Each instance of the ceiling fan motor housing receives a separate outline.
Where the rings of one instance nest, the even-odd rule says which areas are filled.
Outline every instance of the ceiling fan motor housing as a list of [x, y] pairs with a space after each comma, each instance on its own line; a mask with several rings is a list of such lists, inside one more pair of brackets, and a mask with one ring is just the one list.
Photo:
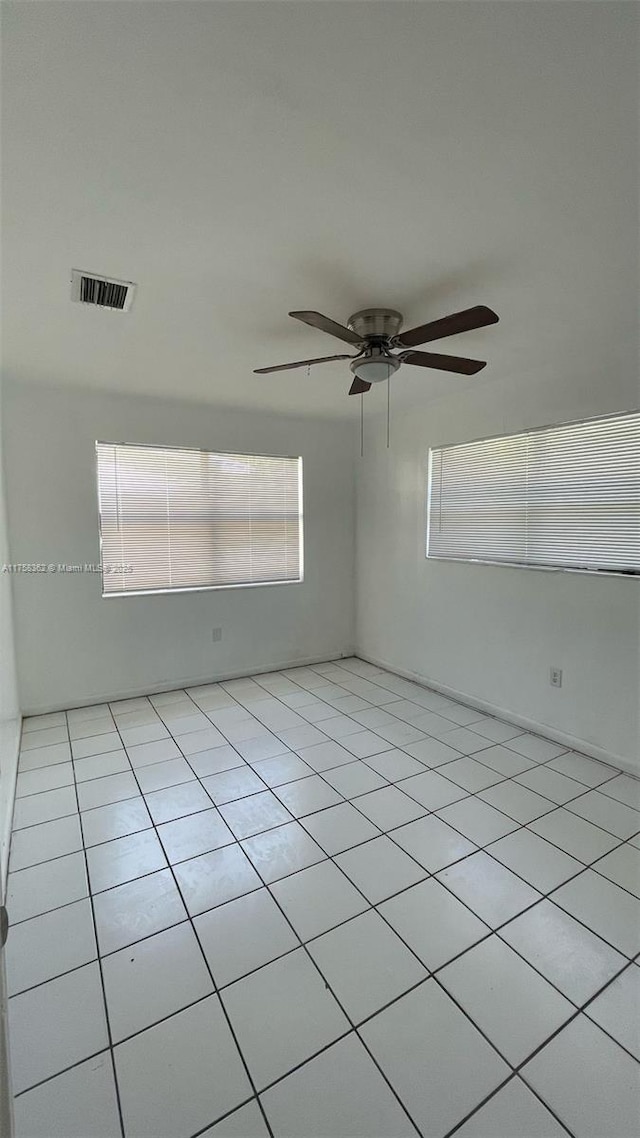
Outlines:
[[401, 314], [397, 311], [385, 308], [371, 308], [356, 312], [348, 319], [348, 327], [365, 341], [370, 340], [388, 341], [392, 339], [399, 333], [403, 319]]

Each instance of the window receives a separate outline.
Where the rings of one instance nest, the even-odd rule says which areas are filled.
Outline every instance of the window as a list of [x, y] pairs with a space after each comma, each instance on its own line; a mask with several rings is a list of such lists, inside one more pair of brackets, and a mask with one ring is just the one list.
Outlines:
[[536, 429], [522, 433], [431, 449], [429, 456], [427, 557], [434, 558], [640, 575], [640, 413], [635, 412]]
[[223, 454], [200, 450], [96, 442], [97, 458], [103, 596], [302, 581], [302, 458]]

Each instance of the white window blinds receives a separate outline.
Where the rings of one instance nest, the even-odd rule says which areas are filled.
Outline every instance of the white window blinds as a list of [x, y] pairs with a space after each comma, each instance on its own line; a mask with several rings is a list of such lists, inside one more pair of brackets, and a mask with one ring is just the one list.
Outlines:
[[429, 457], [429, 489], [427, 537], [427, 557], [570, 569], [640, 574], [640, 413], [636, 412], [527, 431], [523, 433], [431, 449]]
[[103, 595], [290, 582], [302, 580], [302, 460], [298, 458], [216, 453], [198, 450], [96, 442], [97, 456]]

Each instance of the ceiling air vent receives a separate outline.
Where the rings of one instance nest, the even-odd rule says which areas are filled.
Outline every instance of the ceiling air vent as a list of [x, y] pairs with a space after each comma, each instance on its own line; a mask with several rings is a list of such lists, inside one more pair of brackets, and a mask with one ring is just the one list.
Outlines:
[[128, 311], [131, 306], [136, 288], [134, 283], [127, 281], [120, 281], [95, 274], [91, 274], [76, 270], [72, 270], [71, 279], [71, 300], [93, 306], [120, 311]]

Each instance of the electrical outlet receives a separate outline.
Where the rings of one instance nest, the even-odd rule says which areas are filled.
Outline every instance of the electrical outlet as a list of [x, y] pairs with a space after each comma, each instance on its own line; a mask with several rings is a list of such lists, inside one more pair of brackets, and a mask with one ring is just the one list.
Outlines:
[[562, 680], [563, 674], [562, 669], [555, 667], [551, 667], [549, 673], [549, 681], [551, 685], [558, 688], [562, 687]]
[[222, 627], [217, 627], [212, 629], [212, 639], [214, 642], [218, 642], [222, 640]]

